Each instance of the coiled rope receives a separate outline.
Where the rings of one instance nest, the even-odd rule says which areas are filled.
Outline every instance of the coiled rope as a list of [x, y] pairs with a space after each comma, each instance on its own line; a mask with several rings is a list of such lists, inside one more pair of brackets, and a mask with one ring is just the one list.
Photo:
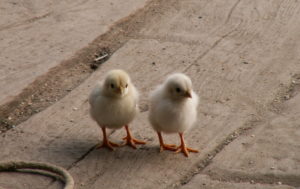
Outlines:
[[[64, 189], [74, 189], [74, 181], [72, 177], [68, 171], [61, 167], [51, 164], [47, 163], [35, 162], [15, 161], [9, 161], [7, 162], [0, 162], [0, 172], [5, 172], [9, 171], [18, 172], [24, 172], [38, 174], [44, 175], [56, 178], [62, 180], [65, 184], [65, 185]], [[0, 189], [2, 189], [1, 186]]]

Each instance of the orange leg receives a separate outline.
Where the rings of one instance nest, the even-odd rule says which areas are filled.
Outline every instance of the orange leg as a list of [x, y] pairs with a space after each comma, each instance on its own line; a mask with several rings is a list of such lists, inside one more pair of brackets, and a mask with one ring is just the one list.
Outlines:
[[160, 146], [160, 152], [162, 152], [164, 150], [168, 150], [175, 151], [176, 149], [176, 147], [175, 149], [176, 145], [170, 144], [164, 144], [163, 139], [161, 133], [162, 132], [157, 132], [159, 138]]
[[179, 133], [181, 141], [181, 145], [176, 149], [176, 153], [183, 152], [186, 157], [188, 157], [190, 151], [191, 152], [197, 153], [200, 151], [190, 148], [186, 147], [183, 136], [183, 133]]
[[103, 143], [100, 145], [96, 146], [97, 150], [99, 148], [106, 147], [112, 150], [114, 150], [113, 146], [114, 147], [118, 147], [121, 145], [112, 142], [108, 140], [106, 133], [106, 128], [104, 127], [102, 128], [103, 136]]
[[125, 125], [125, 129], [126, 129], [127, 136], [122, 139], [127, 141], [123, 144], [126, 145], [128, 145], [134, 148], [134, 149], [138, 148], [134, 145], [137, 144], [146, 144], [146, 142], [133, 138], [131, 135], [128, 125]]

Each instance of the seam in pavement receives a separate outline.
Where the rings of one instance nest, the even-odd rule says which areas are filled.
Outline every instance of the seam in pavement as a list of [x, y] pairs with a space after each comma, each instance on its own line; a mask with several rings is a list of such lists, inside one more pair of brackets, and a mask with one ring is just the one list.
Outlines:
[[[82, 155], [75, 161], [69, 166], [65, 169], [67, 170], [68, 170], [68, 171], [74, 167], [83, 160], [92, 152], [95, 150], [98, 144], [97, 144], [93, 146]], [[51, 187], [54, 183], [58, 181], [57, 179], [53, 179], [53, 181], [52, 181], [48, 184], [46, 188], [47, 188]], [[95, 180], [95, 179], [102, 174], [98, 173], [91, 179], [94, 180]], [[116, 130], [111, 130], [111, 133], [110, 131], [109, 136], [116, 132]]]
[[52, 13], [53, 12], [48, 12], [48, 13], [38, 16], [33, 17], [29, 19], [19, 22], [10, 24], [6, 26], [2, 26], [0, 29], [0, 32], [4, 30], [10, 29], [16, 27], [17, 27], [31, 23], [47, 17], [51, 15]]
[[227, 24], [230, 19], [232, 15], [232, 14], [238, 5], [241, 1], [242, 0], [237, 0], [236, 2], [232, 7], [229, 12], [225, 21], [225, 24]]
[[220, 44], [221, 40], [222, 41], [231, 34], [235, 31], [237, 30], [237, 26], [236, 28], [230, 31], [223, 35], [217, 40], [215, 41], [211, 47], [210, 47], [199, 56], [198, 56], [194, 62], [194, 63], [191, 64], [184, 69], [183, 72], [185, 72], [191, 68], [192, 66], [196, 65], [198, 61], [202, 59], [204, 57], [219, 44]]
[[[280, 183], [286, 185], [295, 187], [299, 187], [300, 185], [300, 176], [296, 175], [276, 175], [272, 173], [264, 174], [258, 174], [260, 173], [253, 175], [254, 174], [249, 174], [238, 171], [230, 171], [216, 168], [216, 172], [219, 172], [216, 176], [215, 171], [211, 173], [204, 173], [204, 175], [208, 175], [209, 176], [211, 180], [216, 180], [224, 182], [233, 182], [243, 183], [264, 184], [276, 184]], [[219, 174], [223, 175], [221, 176], [217, 175]]]
[[[130, 39], [141, 40], [155, 40], [161, 42], [162, 42], [179, 43], [185, 45], [200, 45], [204, 43], [203, 41], [195, 40], [187, 40], [182, 37], [175, 36], [177, 37], [169, 36], [162, 36], [164, 37], [156, 36], [140, 35], [136, 35], [138, 36], [134, 36]], [[206, 45], [208, 46], [207, 43]]]
[[[232, 142], [240, 136], [245, 134], [250, 130], [254, 128], [257, 125], [263, 121], [260, 118], [256, 117], [252, 117], [250, 120], [246, 121], [246, 123], [241, 127], [237, 129], [228, 135], [221, 143], [217, 145], [214, 149], [207, 153], [207, 157], [201, 160], [197, 163], [196, 164], [197, 167], [191, 171], [191, 172], [186, 175], [185, 175], [183, 179], [181, 179], [179, 184], [176, 184], [175, 188], [181, 188], [179, 187], [189, 183], [195, 175], [202, 173], [203, 170], [211, 163], [215, 156], [223, 150], [225, 146], [226, 146]], [[172, 186], [166, 187], [169, 188], [174, 188], [173, 184]]]

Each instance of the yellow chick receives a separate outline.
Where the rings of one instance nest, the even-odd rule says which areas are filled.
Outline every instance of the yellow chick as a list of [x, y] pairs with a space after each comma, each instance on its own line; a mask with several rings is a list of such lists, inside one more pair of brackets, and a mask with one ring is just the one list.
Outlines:
[[[192, 89], [192, 83], [189, 77], [181, 73], [177, 73], [169, 76], [163, 84], [159, 86], [151, 93], [150, 98], [150, 105], [149, 120], [154, 130], [157, 132], [160, 144], [160, 151], [166, 150], [170, 150], [178, 152], [183, 152], [185, 156], [188, 156], [189, 152], [193, 152], [197, 153], [199, 151], [194, 149], [186, 147], [183, 135], [184, 132], [189, 129], [193, 126], [196, 120], [197, 116], [198, 96]], [[176, 147], [176, 145], [164, 144], [161, 132], [168, 133], [179, 133], [181, 144], [180, 146]]]
[[138, 92], [135, 87], [132, 83], [129, 76], [125, 71], [121, 70], [113, 70], [108, 72], [103, 82], [99, 84], [94, 88], [89, 97], [90, 109], [90, 113], [91, 117], [95, 120], [102, 129], [103, 135], [103, 142], [101, 146], [100, 144], [97, 148], [106, 147], [113, 150], [113, 146], [118, 147], [121, 145], [109, 141], [106, 132], [106, 128], [115, 129], [119, 129], [124, 126], [126, 130], [127, 136], [122, 140], [126, 140], [125, 145], [129, 145], [134, 148], [136, 148], [136, 144], [145, 144], [145, 142], [135, 139], [131, 134], [128, 125], [134, 118], [138, 112]]

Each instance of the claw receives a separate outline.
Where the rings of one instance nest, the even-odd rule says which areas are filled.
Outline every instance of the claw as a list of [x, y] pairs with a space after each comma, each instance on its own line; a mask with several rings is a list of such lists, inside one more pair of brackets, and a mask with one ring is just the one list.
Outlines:
[[175, 151], [176, 149], [176, 145], [170, 144], [160, 144], [160, 152], [164, 151], [162, 150], [166, 150]]
[[160, 146], [160, 152], [164, 151], [162, 150], [166, 150], [175, 151], [176, 149], [176, 145], [170, 144], [164, 144], [162, 136], [160, 132], [157, 132], [159, 138]]
[[122, 145], [128, 145], [135, 149], [137, 149], [136, 144], [146, 144], [146, 142], [136, 139], [132, 137], [128, 127], [128, 125], [125, 126], [125, 127], [127, 134], [127, 136], [122, 139], [127, 141]]
[[181, 133], [179, 133], [181, 140], [181, 144], [178, 148], [177, 146], [175, 153], [183, 152], [186, 157], [190, 156], [189, 155], [189, 152], [193, 152], [196, 153], [200, 152], [198, 150], [187, 147], [186, 146], [184, 141], [183, 134]]
[[108, 140], [103, 140], [103, 143], [102, 144], [98, 144], [95, 148], [97, 149], [101, 148], [106, 147], [114, 151], [115, 149], [112, 147], [120, 147], [120, 145], [112, 142]]
[[106, 133], [106, 128], [104, 127], [102, 127], [103, 136], [103, 140], [102, 144], [98, 144], [95, 148], [97, 149], [105, 147], [109, 149], [114, 151], [115, 149], [112, 147], [119, 147], [120, 145], [116, 143], [114, 143], [108, 140]]

